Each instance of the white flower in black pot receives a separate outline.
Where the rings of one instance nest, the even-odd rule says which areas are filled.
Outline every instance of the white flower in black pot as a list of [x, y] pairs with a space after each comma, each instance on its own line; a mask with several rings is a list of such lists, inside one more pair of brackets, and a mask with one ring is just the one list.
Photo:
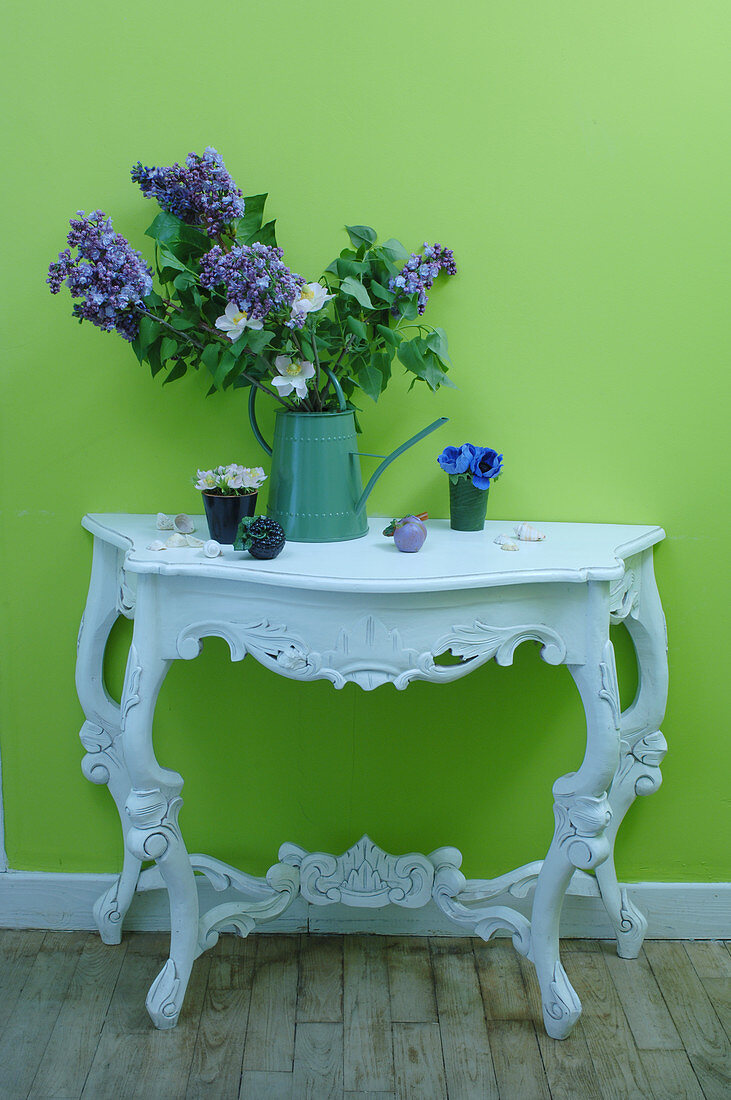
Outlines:
[[198, 470], [194, 486], [202, 492], [205, 513], [211, 538], [227, 545], [234, 542], [240, 521], [244, 516], [253, 516], [255, 512], [258, 489], [266, 478], [262, 467], [251, 468], [233, 464], [209, 470]]

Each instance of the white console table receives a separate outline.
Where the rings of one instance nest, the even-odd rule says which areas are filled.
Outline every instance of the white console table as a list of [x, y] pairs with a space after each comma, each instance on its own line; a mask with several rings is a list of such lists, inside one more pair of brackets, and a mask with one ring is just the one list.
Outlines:
[[[177, 1021], [194, 959], [218, 940], [219, 929], [235, 927], [242, 936], [285, 910], [300, 893], [311, 904], [423, 906], [431, 898], [447, 916], [485, 939], [507, 928], [517, 949], [534, 963], [541, 989], [546, 1030], [554, 1038], [566, 1037], [582, 1009], [559, 958], [559, 920], [564, 894], [573, 875], [594, 870], [623, 957], [637, 956], [647, 924], [617, 881], [613, 860], [614, 835], [634, 798], [657, 790], [666, 743], [660, 730], [667, 693], [666, 628], [653, 572], [652, 547], [665, 536], [659, 527], [561, 523], [540, 524], [548, 538], [507, 553], [492, 541], [498, 532], [512, 530], [512, 523], [489, 520], [483, 533], [453, 533], [445, 521], [429, 521], [427, 542], [418, 554], [402, 554], [380, 533], [385, 521], [372, 519], [367, 537], [339, 544], [288, 544], [276, 560], [262, 563], [227, 547], [220, 558], [208, 559], [197, 549], [148, 550], [158, 533], [152, 515], [86, 515], [82, 525], [94, 535], [92, 578], [78, 644], [77, 688], [86, 719], [81, 732], [86, 778], [109, 786], [121, 819], [125, 848], [122, 874], [94, 907], [103, 942], [120, 943], [123, 919], [136, 891], [167, 888], [171, 915], [170, 956], [147, 994], [147, 1008], [156, 1027], [171, 1028]], [[286, 842], [265, 878], [252, 877], [208, 855], [189, 855], [178, 823], [183, 778], [158, 764], [152, 742], [152, 720], [158, 692], [173, 659], [194, 659], [210, 634], [225, 638], [235, 661], [249, 654], [278, 674], [304, 682], [325, 678], [339, 689], [351, 680], [368, 691], [389, 682], [401, 690], [414, 680], [449, 683], [494, 658], [499, 665], [510, 665], [516, 647], [528, 639], [538, 643], [546, 663], [567, 666], [578, 688], [586, 715], [586, 752], [576, 771], [558, 778], [553, 786], [555, 829], [546, 857], [492, 880], [465, 880], [459, 850], [446, 846], [428, 854], [388, 855], [364, 837], [342, 856], [310, 852]], [[120, 706], [109, 696], [103, 681], [103, 655], [109, 633], [119, 614], [135, 619]], [[639, 664], [639, 687], [633, 703], [621, 713], [609, 622], [624, 622], [631, 635]], [[237, 898], [200, 913], [195, 872], [204, 874], [216, 889], [236, 888]], [[531, 921], [516, 909], [490, 899], [522, 895], [535, 886]], [[205, 520], [197, 519], [198, 534], [205, 534]]]

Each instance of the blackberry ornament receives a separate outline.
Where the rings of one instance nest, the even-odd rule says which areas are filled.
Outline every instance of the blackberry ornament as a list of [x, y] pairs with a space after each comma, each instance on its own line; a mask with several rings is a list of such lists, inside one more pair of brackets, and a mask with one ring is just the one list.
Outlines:
[[285, 544], [285, 533], [280, 524], [271, 518], [263, 516], [245, 517], [241, 519], [234, 544], [234, 550], [246, 550], [255, 558], [262, 560], [273, 559], [280, 553]]

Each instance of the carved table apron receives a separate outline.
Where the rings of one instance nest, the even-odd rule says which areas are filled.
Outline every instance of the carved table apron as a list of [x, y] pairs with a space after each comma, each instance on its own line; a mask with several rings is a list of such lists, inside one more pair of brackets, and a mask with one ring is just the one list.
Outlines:
[[[146, 996], [148, 1012], [157, 1028], [175, 1027], [194, 959], [217, 941], [220, 929], [233, 927], [242, 935], [283, 912], [300, 893], [311, 904], [423, 906], [430, 899], [453, 920], [487, 940], [499, 929], [508, 930], [517, 950], [533, 961], [540, 984], [546, 1030], [553, 1038], [566, 1038], [582, 1009], [559, 958], [559, 920], [563, 899], [571, 878], [593, 869], [623, 957], [637, 957], [647, 923], [617, 882], [612, 853], [617, 829], [633, 800], [658, 788], [666, 745], [660, 730], [667, 694], [666, 634], [653, 568], [652, 547], [665, 536], [659, 527], [542, 523], [547, 539], [506, 554], [492, 539], [513, 524], [489, 520], [483, 533], [452, 532], [445, 521], [430, 521], [428, 539], [419, 555], [401, 554], [380, 533], [384, 521], [373, 520], [366, 538], [337, 544], [289, 544], [274, 562], [258, 562], [225, 546], [222, 557], [208, 560], [198, 549], [148, 550], [148, 544], [159, 536], [152, 516], [92, 515], [82, 521], [94, 537], [92, 577], [78, 644], [77, 687], [86, 720], [81, 731], [86, 778], [109, 786], [121, 818], [125, 848], [122, 874], [94, 906], [95, 918], [105, 943], [120, 943], [123, 919], [136, 891], [167, 888], [171, 915], [171, 954]], [[152, 720], [158, 692], [172, 660], [195, 658], [209, 635], [224, 637], [235, 661], [249, 654], [278, 674], [301, 681], [327, 678], [338, 689], [351, 680], [368, 690], [389, 682], [402, 689], [415, 679], [449, 683], [494, 658], [499, 665], [511, 664], [516, 646], [529, 639], [539, 643], [545, 662], [566, 665], [578, 688], [586, 715], [586, 751], [577, 771], [560, 777], [553, 785], [555, 829], [546, 857], [493, 880], [467, 880], [460, 871], [461, 855], [455, 847], [391, 857], [364, 837], [342, 856], [308, 852], [288, 842], [264, 878], [253, 877], [209, 856], [188, 854], [178, 823], [183, 778], [158, 764], [152, 744]], [[103, 654], [111, 628], [120, 614], [135, 620], [120, 706], [110, 697], [103, 680]], [[639, 664], [639, 686], [633, 703], [621, 714], [609, 622], [626, 623]], [[233, 887], [240, 897], [200, 913], [195, 871], [204, 874], [217, 890]], [[516, 909], [489, 899], [522, 895], [535, 886], [531, 921]], [[457, 662], [441, 663], [435, 658], [450, 652]]]

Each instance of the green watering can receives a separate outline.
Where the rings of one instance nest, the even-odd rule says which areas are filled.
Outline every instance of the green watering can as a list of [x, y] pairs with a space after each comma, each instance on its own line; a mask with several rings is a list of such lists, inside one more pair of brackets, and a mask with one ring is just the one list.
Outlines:
[[288, 540], [299, 542], [331, 542], [352, 540], [367, 535], [366, 501], [376, 481], [390, 463], [407, 449], [446, 422], [448, 418], [442, 416], [384, 458], [380, 464], [363, 491], [356, 437], [354, 413], [346, 408], [344, 394], [336, 378], [324, 368], [334, 387], [340, 407], [338, 412], [315, 413], [278, 410], [276, 414], [273, 445], [269, 445], [262, 436], [255, 416], [256, 387], [250, 387], [249, 414], [255, 438], [272, 458], [267, 515], [281, 524]]

